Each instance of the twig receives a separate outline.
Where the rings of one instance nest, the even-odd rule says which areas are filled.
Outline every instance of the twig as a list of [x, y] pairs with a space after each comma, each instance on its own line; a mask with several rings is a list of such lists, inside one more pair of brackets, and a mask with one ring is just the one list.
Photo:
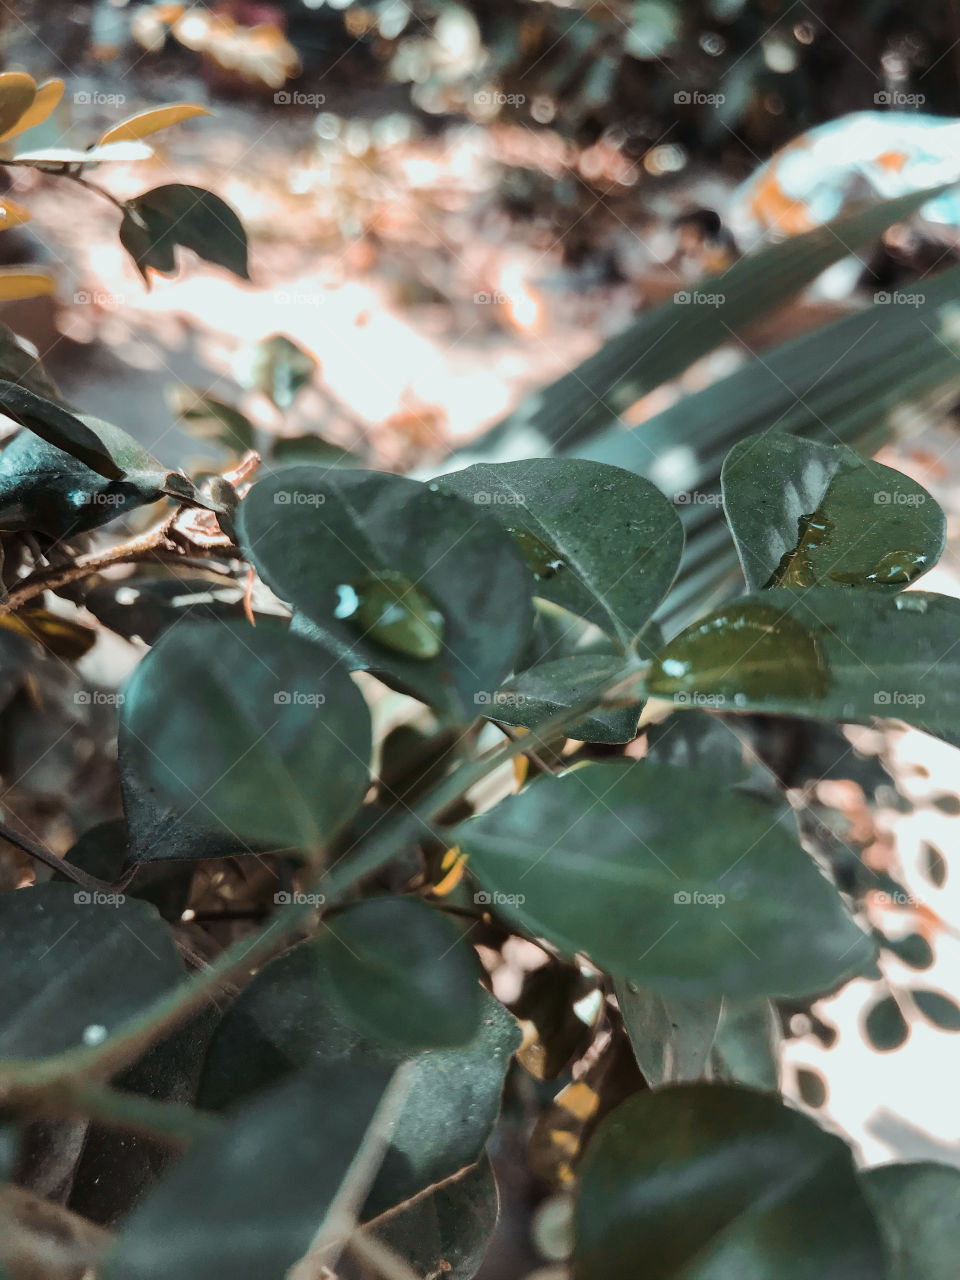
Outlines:
[[114, 893], [123, 888], [129, 882], [132, 872], [120, 882], [113, 884], [102, 880], [65, 861], [41, 845], [15, 831], [4, 822], [0, 821], [0, 837], [31, 857], [57, 872], [63, 873], [67, 878], [86, 889], [96, 892]]
[[28, 167], [47, 176], [67, 179], [102, 197], [107, 200], [122, 213], [126, 214], [127, 210], [125, 203], [104, 188], [84, 177], [66, 164], [60, 167], [46, 167], [41, 163], [25, 159], [10, 158], [0, 160], [0, 167]]

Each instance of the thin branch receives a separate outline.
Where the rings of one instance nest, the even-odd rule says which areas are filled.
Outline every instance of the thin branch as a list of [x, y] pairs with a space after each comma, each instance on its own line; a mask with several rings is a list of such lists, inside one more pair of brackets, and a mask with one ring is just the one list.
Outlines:
[[30, 168], [47, 176], [66, 179], [77, 184], [107, 200], [122, 213], [127, 213], [126, 204], [104, 188], [90, 181], [67, 165], [60, 167], [47, 167], [34, 161], [23, 159], [9, 158], [0, 160], [0, 168], [13, 167], [23, 167]]
[[104, 881], [66, 862], [48, 849], [16, 831], [0, 820], [0, 837], [37, 861], [42, 863], [52, 870], [62, 873], [75, 883], [88, 890], [96, 892], [113, 893], [123, 888], [129, 881], [129, 875], [123, 881], [114, 884]]

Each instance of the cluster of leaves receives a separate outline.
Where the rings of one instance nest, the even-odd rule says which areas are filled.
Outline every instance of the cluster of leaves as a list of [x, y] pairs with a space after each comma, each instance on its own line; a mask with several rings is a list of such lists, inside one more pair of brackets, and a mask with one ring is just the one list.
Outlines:
[[[87, 170], [108, 162], [129, 162], [148, 158], [153, 154], [145, 139], [162, 130], [210, 112], [196, 104], [180, 103], [149, 109], [116, 124], [84, 149], [63, 145], [41, 148], [21, 147], [22, 135], [49, 120], [62, 98], [65, 82], [54, 78], [38, 86], [33, 77], [24, 72], [0, 73], [0, 167], [28, 167], [49, 175], [82, 183], [114, 202], [122, 214], [118, 235], [147, 284], [150, 270], [166, 276], [176, 271], [176, 251], [179, 246], [246, 279], [248, 275], [247, 235], [235, 211], [219, 197], [200, 187], [175, 183], [154, 188], [126, 201], [118, 201], [84, 177]], [[29, 268], [11, 267], [0, 270], [0, 301], [55, 293], [56, 281], [50, 274]], [[0, 227], [15, 227], [29, 220], [29, 211], [6, 196], [0, 198]]]
[[[713, 609], [700, 589], [695, 620], [678, 631], [663, 622], [686, 543], [678, 508], [639, 471], [594, 458], [547, 457], [467, 466], [424, 482], [341, 463], [275, 460], [248, 489], [249, 466], [202, 483], [159, 467], [122, 429], [74, 414], [35, 363], [0, 385], [0, 404], [23, 428], [0, 456], [0, 526], [4, 531], [4, 689], [60, 654], [71, 601], [83, 603], [107, 628], [151, 645], [118, 697], [122, 821], [86, 831], [63, 862], [22, 838], [24, 852], [56, 869], [56, 878], [0, 895], [0, 1088], [5, 1176], [22, 1179], [41, 1124], [66, 1115], [90, 1122], [70, 1174], [69, 1209], [115, 1229], [90, 1265], [106, 1280], [280, 1278], [301, 1259], [338, 1268], [344, 1252], [382, 1274], [469, 1277], [479, 1270], [497, 1219], [497, 1190], [488, 1155], [513, 1057], [541, 1081], [584, 1067], [533, 1137], [540, 1168], [578, 1186], [572, 1266], [576, 1280], [653, 1275], [946, 1276], [956, 1254], [955, 1170], [911, 1164], [859, 1175], [846, 1145], [780, 1100], [772, 1038], [776, 1016], [876, 969], [889, 940], [870, 924], [868, 891], [891, 888], [838, 840], [808, 853], [811, 813], [788, 804], [779, 773], [743, 744], [750, 727], [787, 716], [826, 733], [888, 713], [956, 743], [958, 602], [910, 588], [943, 552], [944, 514], [920, 485], [842, 445], [780, 431], [753, 432], [722, 448], [721, 499], [746, 593]], [[199, 868], [224, 858], [267, 869], [258, 912], [268, 918], [188, 974], [178, 944]], [[781, 249], [752, 310], [768, 307], [910, 206], [893, 202]], [[494, 951], [513, 936], [535, 941], [546, 959], [510, 1011], [490, 992], [473, 943]], [[631, 386], [616, 345], [580, 372], [584, 388], [604, 382], [593, 424], [604, 428]], [[172, 504], [153, 529], [105, 551], [80, 552], [87, 533], [155, 500]], [[661, 349], [661, 378], [723, 339], [713, 318], [696, 318], [685, 346]], [[525, 411], [546, 433], [582, 413], [567, 381]], [[304, 371], [274, 342], [259, 375], [281, 403]], [[743, 265], [727, 291], [728, 318], [745, 324], [762, 262]], [[200, 397], [197, 419], [245, 445], [243, 420], [229, 406]], [[947, 1026], [957, 1008], [943, 996], [926, 1010]], [[62, 597], [41, 620], [32, 604], [49, 591]], [[99, 571], [130, 561], [138, 576], [118, 579]], [[642, 322], [664, 327], [670, 307]]]

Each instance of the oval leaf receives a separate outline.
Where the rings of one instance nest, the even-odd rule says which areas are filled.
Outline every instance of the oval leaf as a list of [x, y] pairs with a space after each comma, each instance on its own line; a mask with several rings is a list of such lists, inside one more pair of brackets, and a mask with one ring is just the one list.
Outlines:
[[54, 78], [46, 82], [38, 89], [31, 105], [17, 120], [15, 124], [0, 135], [0, 144], [47, 120], [61, 100], [65, 86], [63, 79]]
[[544, 458], [493, 465], [479, 464], [439, 478], [439, 485], [495, 515], [512, 535], [533, 570], [537, 584], [535, 593], [584, 617], [626, 645], [631, 644], [670, 588], [683, 548], [683, 530], [673, 506], [653, 484], [639, 476], [614, 466], [571, 459]]
[[319, 649], [267, 624], [206, 622], [183, 624], [164, 634], [139, 666], [128, 684], [122, 709], [125, 751], [122, 767], [134, 773], [181, 813], [240, 838], [318, 852], [359, 806], [368, 783], [371, 746], [370, 718], [363, 699], [345, 671]]
[[0, 410], [12, 419], [106, 478], [117, 481], [124, 477], [124, 471], [93, 430], [74, 415], [58, 405], [17, 384], [0, 381]]
[[560, 777], [546, 775], [480, 817], [459, 825], [452, 838], [469, 856], [469, 867], [501, 914], [528, 933], [546, 938], [570, 955], [583, 951], [611, 975], [683, 997], [796, 995], [826, 992], [860, 969], [873, 954], [872, 944], [845, 914], [838, 895], [799, 846], [786, 818], [760, 799], [719, 786], [709, 774], [643, 762], [581, 766]]
[[375, 472], [302, 466], [279, 471], [256, 484], [240, 505], [237, 526], [240, 543], [266, 583], [314, 626], [313, 633], [347, 655], [355, 667], [366, 667], [459, 720], [473, 720], [512, 669], [529, 627], [532, 579], [510, 539], [493, 519], [454, 497], [405, 478]]
[[208, 109], [197, 104], [179, 103], [146, 110], [119, 123], [104, 133], [98, 143], [101, 147], [114, 142], [138, 140], [189, 119], [212, 114]]
[[320, 945], [326, 974], [346, 1020], [371, 1040], [381, 1040], [409, 1050], [446, 1047], [465, 1043], [477, 1033], [480, 1011], [479, 965], [473, 950], [463, 942], [462, 931], [448, 917], [413, 898], [379, 897], [354, 904], [325, 920], [326, 930]]
[[[165, 275], [176, 271], [175, 249], [179, 245], [192, 251], [204, 260], [227, 269], [244, 279], [249, 279], [246, 233], [238, 216], [232, 208], [216, 195], [200, 187], [177, 184], [170, 184], [150, 190], [127, 202], [119, 233], [121, 242], [133, 258], [144, 279], [148, 281], [147, 269], [151, 268]], [[111, 147], [136, 144], [112, 142]]]
[[0, 135], [5, 134], [15, 126], [29, 109], [37, 94], [37, 86], [32, 76], [19, 72], [5, 72], [0, 75]]
[[908, 477], [875, 461], [863, 459], [847, 446], [822, 444], [773, 431], [740, 440], [726, 457], [721, 474], [725, 514], [733, 532], [749, 590], [756, 591], [771, 586], [802, 588], [863, 586], [899, 590], [935, 565], [943, 549], [947, 524], [942, 511], [929, 493]]
[[906, 1280], [954, 1280], [960, 1248], [960, 1171], [953, 1167], [931, 1162], [889, 1164], [860, 1174], [862, 1188], [874, 1212], [888, 1251], [888, 1275]]
[[857, 1182], [851, 1153], [843, 1142], [770, 1095], [728, 1086], [695, 1085], [642, 1093], [626, 1101], [602, 1122], [584, 1157], [576, 1215], [575, 1280], [637, 1280], [637, 1260], [642, 1258], [645, 1273], [663, 1280], [735, 1280], [741, 1277], [788, 1277], [792, 1280], [875, 1280], [886, 1273], [879, 1233]]

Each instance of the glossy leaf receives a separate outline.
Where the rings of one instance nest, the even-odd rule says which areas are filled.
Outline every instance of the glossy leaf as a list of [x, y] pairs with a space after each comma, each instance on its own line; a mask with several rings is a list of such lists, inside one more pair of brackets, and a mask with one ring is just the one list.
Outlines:
[[197, 104], [184, 103], [166, 105], [141, 112], [111, 127], [100, 139], [98, 145], [103, 146], [113, 142], [138, 140], [182, 122], [200, 116], [208, 116], [212, 114], [208, 109]]
[[472, 720], [512, 668], [528, 630], [532, 579], [519, 553], [496, 521], [455, 497], [401, 477], [366, 471], [300, 466], [278, 472], [257, 483], [239, 507], [237, 534], [265, 583], [314, 625], [316, 634], [352, 661], [460, 720]]
[[0, 942], [5, 980], [0, 989], [0, 1058], [34, 1058], [104, 1041], [117, 1027], [181, 981], [185, 973], [170, 933], [151, 905], [117, 894], [95, 893], [72, 884], [50, 883], [0, 895]]
[[716, 1033], [721, 1007], [721, 997], [714, 997], [703, 1000], [670, 998], [635, 982], [615, 982], [615, 991], [625, 1026], [641, 1071], [651, 1087], [697, 1080], [703, 1075]]
[[372, 1041], [380, 1040], [406, 1050], [448, 1047], [466, 1043], [477, 1034], [481, 1005], [479, 965], [473, 950], [464, 942], [462, 930], [448, 917], [414, 898], [380, 897], [357, 902], [328, 918], [320, 943], [325, 973], [345, 1020]]
[[946, 520], [930, 493], [908, 477], [875, 461], [863, 459], [845, 446], [825, 445], [773, 431], [739, 441], [726, 457], [722, 472], [724, 509], [734, 535], [749, 591], [776, 585], [795, 588], [864, 586], [897, 591], [934, 566], [945, 543]]
[[799, 593], [782, 587], [744, 598], [714, 611], [670, 641], [661, 651], [647, 678], [648, 693], [671, 697], [678, 707], [708, 704], [729, 711], [760, 711], [865, 723], [876, 717], [893, 716], [953, 743], [960, 742], [960, 652], [955, 645], [960, 618], [960, 601], [931, 593], [907, 592], [892, 596], [874, 591], [844, 592], [819, 587]]
[[0, 272], [0, 301], [13, 301], [40, 296], [50, 296], [56, 293], [57, 280], [47, 272], [17, 267], [1, 267]]
[[707, 774], [644, 762], [580, 766], [563, 776], [545, 776], [476, 819], [460, 824], [452, 837], [468, 855], [468, 868], [493, 898], [499, 913], [526, 933], [546, 938], [568, 955], [583, 951], [613, 976], [680, 997], [796, 995], [828, 991], [862, 968], [873, 952], [870, 942], [844, 913], [839, 897], [797, 843], [791, 820], [754, 796], [730, 791]]
[[363, 1210], [365, 1220], [389, 1210], [478, 1160], [497, 1116], [505, 1071], [521, 1039], [517, 1023], [492, 996], [483, 993], [479, 1029], [473, 1041], [460, 1047], [409, 1054], [365, 1040], [346, 1024], [323, 978], [323, 958], [314, 943], [304, 943], [262, 968], [227, 1011], [213, 1038], [201, 1082], [198, 1105], [220, 1111], [306, 1067], [322, 1086], [343, 1067], [364, 1072], [369, 1064], [393, 1066], [413, 1062], [413, 1083], [391, 1136], [390, 1148]]
[[[170, 184], [150, 190], [128, 201], [120, 229], [121, 242], [133, 258], [144, 279], [148, 280], [148, 267], [166, 276], [176, 272], [176, 249], [178, 245], [191, 250], [204, 260], [223, 267], [244, 279], [248, 279], [247, 238], [241, 222], [234, 210], [219, 197], [202, 188], [180, 184]], [[132, 145], [118, 142], [110, 146]]]
[[860, 1178], [863, 1192], [876, 1217], [888, 1254], [888, 1276], [905, 1280], [954, 1280], [960, 1248], [960, 1172], [955, 1167], [926, 1161], [890, 1164], [862, 1172]]
[[850, 1151], [843, 1142], [770, 1095], [728, 1086], [691, 1085], [639, 1094], [624, 1103], [602, 1122], [582, 1161], [576, 1220], [575, 1280], [637, 1280], [637, 1259], [657, 1280], [733, 1280], [790, 1275], [791, 1280], [875, 1280], [884, 1274], [883, 1250], [874, 1219], [859, 1189]]
[[665, 595], [675, 576], [683, 545], [682, 526], [672, 506], [652, 483], [619, 468], [570, 459], [548, 458], [492, 465], [480, 464], [439, 478], [439, 485], [495, 515], [511, 534], [534, 573], [537, 594], [591, 621], [626, 646], [633, 641]]
[[95, 432], [80, 419], [57, 404], [47, 400], [22, 386], [8, 382], [0, 382], [0, 410], [13, 420], [84, 464], [109, 480], [122, 480], [125, 472]]
[[263, 1280], [282, 1276], [308, 1249], [335, 1198], [389, 1084], [391, 1071], [384, 1065], [335, 1064], [323, 1080], [307, 1072], [283, 1082], [232, 1115], [219, 1132], [197, 1142], [125, 1222], [103, 1270], [104, 1280], [165, 1280], [174, 1275], [185, 1280]]
[[[622, 655], [585, 653], [574, 655], [528, 668], [512, 678], [480, 708], [491, 720], [533, 729], [558, 713], [600, 695], [620, 678], [625, 668]], [[627, 743], [636, 736], [641, 703], [633, 701], [630, 705], [592, 711], [565, 730], [566, 736], [583, 741], [611, 744]]]
[[39, 87], [31, 104], [12, 126], [8, 126], [0, 135], [0, 144], [46, 121], [59, 104], [66, 86], [63, 79], [53, 78]]
[[124, 767], [140, 776], [178, 811], [237, 837], [318, 852], [360, 804], [369, 780], [371, 729], [366, 705], [346, 672], [321, 650], [289, 635], [278, 626], [213, 621], [186, 624], [166, 633], [139, 665], [127, 687], [121, 716], [126, 729]]

